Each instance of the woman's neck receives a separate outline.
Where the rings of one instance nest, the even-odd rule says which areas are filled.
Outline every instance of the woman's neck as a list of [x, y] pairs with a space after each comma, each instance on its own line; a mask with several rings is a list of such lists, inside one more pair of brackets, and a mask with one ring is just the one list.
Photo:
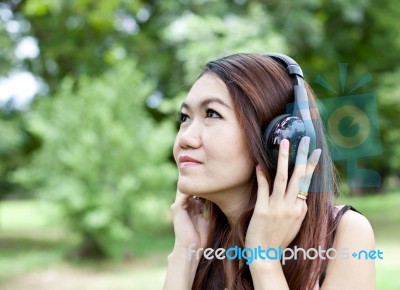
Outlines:
[[249, 196], [249, 189], [247, 185], [246, 187], [242, 188], [237, 188], [233, 191], [229, 191], [216, 193], [204, 198], [208, 199], [217, 205], [225, 215], [228, 221], [231, 226], [237, 223], [238, 220], [248, 202]]

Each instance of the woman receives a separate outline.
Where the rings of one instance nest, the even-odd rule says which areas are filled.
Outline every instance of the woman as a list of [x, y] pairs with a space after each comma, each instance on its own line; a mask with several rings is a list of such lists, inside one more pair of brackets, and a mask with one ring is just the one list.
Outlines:
[[[299, 144], [295, 167], [290, 169], [289, 141], [285, 139], [280, 142], [277, 170], [263, 148], [263, 131], [270, 121], [278, 115], [285, 113], [287, 105], [294, 102], [293, 92], [294, 80], [290, 77], [281, 63], [268, 56], [253, 54], [236, 54], [208, 63], [200, 77], [191, 88], [182, 106], [179, 119], [181, 123], [174, 146], [174, 157], [179, 169], [176, 199], [171, 207], [175, 234], [175, 245], [168, 259], [168, 270], [163, 290], [215, 289], [269, 289], [273, 290], [290, 289], [339, 289], [364, 290], [375, 289], [374, 260], [354, 259], [350, 253], [374, 249], [374, 235], [368, 220], [356, 211], [347, 211], [350, 207], [334, 207], [334, 199], [337, 189], [333, 164], [326, 144], [322, 124], [316, 108], [310, 110], [316, 135], [316, 149], [309, 153], [310, 138], [304, 136]], [[219, 248], [254, 249], [260, 246], [264, 249], [289, 250], [315, 248], [323, 252], [331, 248], [340, 249], [349, 254], [329, 259], [322, 256], [309, 258], [300, 252], [297, 259], [282, 260], [271, 258], [249, 260], [250, 251], [240, 258], [228, 256], [210, 259], [210, 252]], [[315, 96], [306, 83], [307, 96], [310, 101], [315, 101]]]

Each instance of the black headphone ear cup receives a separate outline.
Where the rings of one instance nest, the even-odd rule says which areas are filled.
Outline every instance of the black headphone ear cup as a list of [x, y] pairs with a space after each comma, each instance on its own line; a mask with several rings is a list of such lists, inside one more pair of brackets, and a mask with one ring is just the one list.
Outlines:
[[299, 118], [295, 116], [288, 114], [283, 114], [285, 115], [280, 115], [271, 120], [268, 125], [263, 134], [263, 146], [269, 160], [275, 170], [276, 170], [279, 153], [279, 146], [280, 142], [284, 139], [288, 139], [290, 141], [289, 156], [289, 170], [293, 169], [295, 160], [297, 153], [297, 149], [300, 141], [306, 134], [305, 126], [303, 121]]

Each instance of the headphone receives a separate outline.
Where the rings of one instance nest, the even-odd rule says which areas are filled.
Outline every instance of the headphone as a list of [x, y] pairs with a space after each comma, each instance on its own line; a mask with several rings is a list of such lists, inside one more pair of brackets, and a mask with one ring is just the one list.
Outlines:
[[[296, 82], [294, 86], [294, 102], [293, 111], [289, 114], [280, 115], [271, 120], [263, 133], [263, 146], [268, 158], [276, 171], [279, 152], [279, 143], [284, 139], [288, 139], [290, 143], [289, 152], [289, 170], [293, 169], [300, 140], [305, 136], [310, 137], [310, 147], [309, 152], [312, 152], [316, 147], [316, 135], [310, 112], [310, 108], [306, 90], [304, 86], [304, 79], [302, 70], [295, 60], [283, 54], [273, 53], [267, 53], [266, 55], [285, 67], [289, 77], [295, 76]], [[300, 118], [294, 115], [295, 112], [300, 112]]]

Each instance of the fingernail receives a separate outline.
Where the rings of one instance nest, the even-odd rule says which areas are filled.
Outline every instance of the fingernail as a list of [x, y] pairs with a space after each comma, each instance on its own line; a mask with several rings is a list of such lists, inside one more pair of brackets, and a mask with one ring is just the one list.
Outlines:
[[303, 138], [303, 144], [305, 145], [309, 145], [310, 141], [310, 137], [306, 136], [304, 137]]
[[322, 151], [321, 149], [316, 149], [313, 154], [313, 160], [314, 162], [318, 162], [319, 159]]
[[285, 149], [287, 149], [289, 146], [289, 140], [285, 139], [284, 138], [281, 142], [281, 146]]

